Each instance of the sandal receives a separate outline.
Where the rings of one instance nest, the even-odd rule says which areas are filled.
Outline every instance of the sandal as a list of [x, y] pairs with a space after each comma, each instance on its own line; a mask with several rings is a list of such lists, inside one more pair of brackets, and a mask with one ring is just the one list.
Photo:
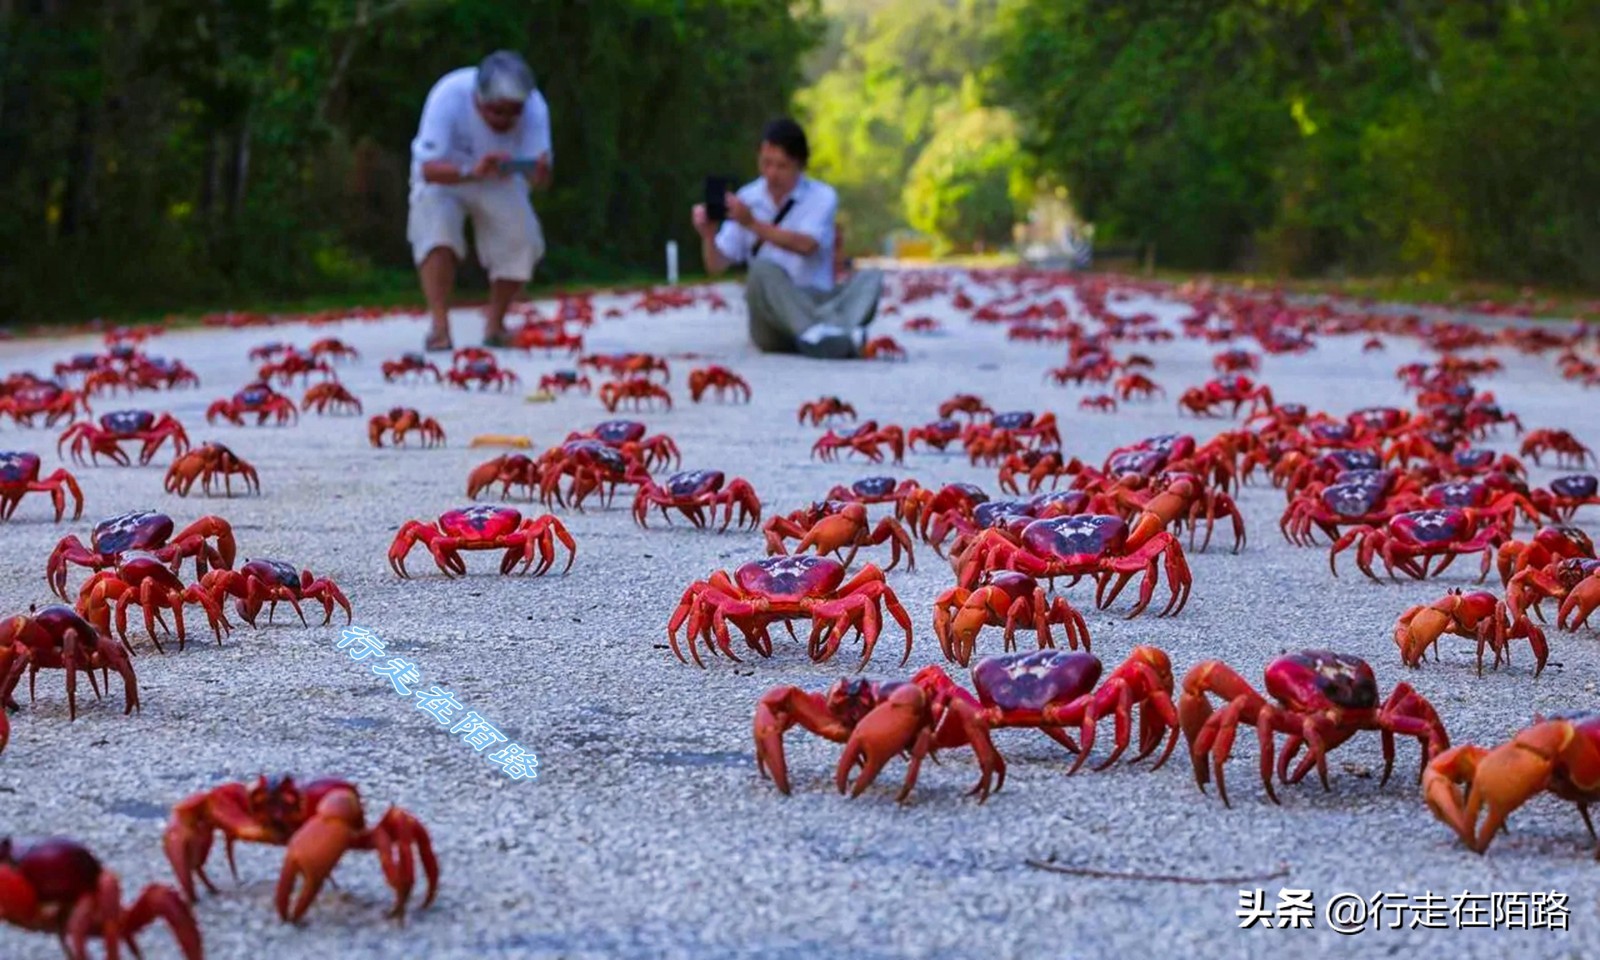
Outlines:
[[439, 352], [448, 352], [453, 350], [453, 342], [448, 334], [441, 337], [430, 334], [424, 341], [424, 351], [432, 353]]
[[506, 348], [511, 346], [511, 339], [509, 333], [503, 330], [485, 334], [483, 342], [484, 347], [491, 348]]

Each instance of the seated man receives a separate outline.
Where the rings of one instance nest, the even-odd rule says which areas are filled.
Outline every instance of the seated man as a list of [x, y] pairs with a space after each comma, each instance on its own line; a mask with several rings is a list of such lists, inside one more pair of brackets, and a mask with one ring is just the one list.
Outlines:
[[881, 296], [882, 276], [876, 271], [862, 271], [835, 288], [834, 255], [837, 196], [832, 187], [803, 174], [810, 154], [804, 131], [794, 120], [780, 119], [767, 124], [757, 157], [761, 176], [726, 198], [728, 219], [719, 225], [708, 218], [704, 204], [693, 208], [693, 223], [702, 240], [702, 254], [709, 273], [719, 275], [735, 264], [749, 264], [746, 288], [751, 340], [764, 352], [795, 352], [818, 358], [858, 357]]

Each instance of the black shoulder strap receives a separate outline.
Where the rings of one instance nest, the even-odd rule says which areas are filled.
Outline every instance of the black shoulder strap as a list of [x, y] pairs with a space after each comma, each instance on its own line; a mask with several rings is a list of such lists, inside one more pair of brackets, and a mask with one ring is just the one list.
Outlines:
[[[781, 224], [785, 217], [790, 213], [796, 202], [794, 198], [790, 197], [780, 209], [772, 222], [774, 226]], [[758, 255], [764, 244], [764, 240], [758, 239], [752, 248], [751, 255], [752, 260]]]

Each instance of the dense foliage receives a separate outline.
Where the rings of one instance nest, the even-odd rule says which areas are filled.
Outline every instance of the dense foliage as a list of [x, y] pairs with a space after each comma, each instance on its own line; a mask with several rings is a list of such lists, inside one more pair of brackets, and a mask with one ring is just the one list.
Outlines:
[[[837, 187], [847, 242], [854, 252], [874, 251], [888, 232], [910, 226], [934, 235], [949, 245], [968, 246], [977, 238], [1008, 240], [1015, 199], [1008, 193], [1009, 172], [995, 170], [995, 152], [971, 137], [1010, 132], [1010, 118], [981, 101], [993, 59], [990, 35], [1000, 0], [837, 0], [828, 5], [832, 30], [812, 65], [813, 82], [798, 97], [813, 141], [813, 173]], [[975, 164], [992, 174], [982, 189], [974, 182]], [[998, 149], [1016, 153], [1014, 136]], [[923, 160], [928, 149], [937, 143], [936, 155]], [[987, 189], [998, 181], [1002, 190]]]
[[544, 278], [659, 266], [666, 239], [693, 240], [686, 213], [707, 173], [754, 173], [754, 147], [762, 121], [784, 112], [801, 80], [801, 61], [821, 35], [814, 0], [532, 0], [0, 0], [0, 191], [0, 319], [135, 311], [365, 287], [382, 267], [409, 268], [405, 231], [408, 155], [424, 96], [439, 76], [499, 48], [517, 49], [532, 63], [551, 107], [556, 164], [554, 190], [537, 201], [551, 246]]
[[1445, 275], [1600, 285], [1600, 164], [1593, 146], [1600, 138], [1600, 4], [1582, 0], [1005, 0], [1000, 24], [999, 96], [1024, 122], [1024, 140], [1046, 171], [1060, 177], [1101, 240], [1153, 244], [1164, 264], [1195, 267], [1259, 266], [1295, 272], [1410, 270]]

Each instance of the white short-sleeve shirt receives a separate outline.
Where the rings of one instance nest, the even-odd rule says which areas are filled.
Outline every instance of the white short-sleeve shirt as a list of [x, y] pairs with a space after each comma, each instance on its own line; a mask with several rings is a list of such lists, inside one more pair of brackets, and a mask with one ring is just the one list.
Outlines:
[[411, 182], [414, 189], [423, 184], [422, 164], [445, 159], [458, 165], [473, 165], [484, 155], [501, 151], [517, 159], [533, 158], [552, 153], [549, 111], [543, 95], [536, 89], [527, 99], [523, 114], [516, 124], [503, 134], [489, 127], [475, 108], [477, 67], [466, 67], [449, 72], [435, 84], [425, 101], [417, 135], [412, 144]]
[[[756, 259], [771, 261], [783, 269], [797, 285], [823, 291], [830, 291], [834, 285], [835, 220], [838, 206], [837, 195], [832, 186], [802, 175], [791, 195], [794, 205], [782, 222], [779, 228], [809, 235], [818, 241], [818, 246], [811, 254], [803, 256], [768, 242], [755, 255]], [[715, 245], [723, 257], [734, 263], [747, 263], [758, 239], [752, 231], [730, 219], [723, 223], [715, 237]], [[772, 223], [781, 208], [772, 198], [764, 179], [759, 178], [739, 188], [737, 195], [751, 210], [756, 220]]]

